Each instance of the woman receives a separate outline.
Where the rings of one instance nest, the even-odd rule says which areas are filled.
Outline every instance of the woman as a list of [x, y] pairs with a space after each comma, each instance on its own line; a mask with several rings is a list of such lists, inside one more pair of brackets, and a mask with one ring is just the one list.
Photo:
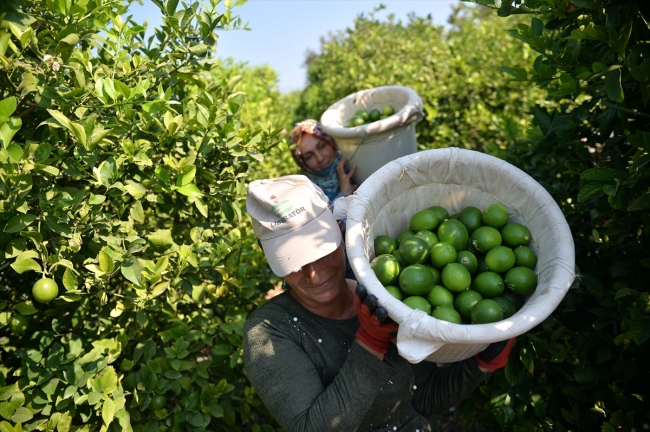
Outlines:
[[277, 421], [288, 431], [436, 431], [434, 414], [447, 411], [466, 396], [495, 369], [505, 365], [512, 342], [491, 345], [479, 358], [469, 359], [442, 369], [427, 361], [413, 365], [398, 355], [396, 347], [389, 342], [396, 336], [397, 324], [385, 316], [385, 309], [377, 307], [376, 299], [353, 281], [345, 279], [344, 250], [340, 227], [329, 209], [327, 196], [303, 175], [251, 182], [248, 190], [247, 207], [254, 229], [273, 272], [284, 279], [291, 289], [275, 297], [251, 314], [244, 327], [244, 362], [251, 383]]
[[353, 182], [352, 177], [356, 169], [356, 164], [347, 173], [345, 166], [347, 159], [343, 157], [332, 137], [323, 132], [321, 124], [315, 120], [307, 119], [295, 125], [290, 138], [291, 143], [296, 145], [291, 150], [293, 159], [301, 169], [301, 174], [306, 176], [323, 190], [333, 204], [337, 198], [352, 194], [358, 186]]

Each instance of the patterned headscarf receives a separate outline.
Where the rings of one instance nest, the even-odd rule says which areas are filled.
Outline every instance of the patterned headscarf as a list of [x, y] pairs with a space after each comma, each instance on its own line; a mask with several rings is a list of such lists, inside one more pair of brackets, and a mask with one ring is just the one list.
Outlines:
[[296, 124], [291, 134], [290, 139], [291, 144], [295, 144], [295, 147], [291, 151], [292, 156], [297, 165], [302, 169], [308, 172], [315, 173], [314, 171], [307, 167], [302, 157], [300, 149], [300, 142], [303, 134], [305, 133], [310, 134], [323, 139], [335, 150], [338, 152], [338, 148], [332, 137], [327, 134], [323, 131], [322, 126], [318, 121], [311, 119], [307, 119]]
[[[294, 160], [302, 170], [301, 174], [305, 175], [314, 183], [319, 186], [332, 202], [340, 195], [340, 184], [336, 168], [342, 159], [342, 155], [332, 137], [323, 132], [321, 124], [315, 120], [309, 119], [296, 124], [290, 136], [291, 143], [296, 145], [291, 151], [292, 156]], [[300, 149], [300, 140], [305, 133], [321, 138], [336, 151], [336, 159], [321, 171], [314, 171], [308, 168], [302, 157]]]

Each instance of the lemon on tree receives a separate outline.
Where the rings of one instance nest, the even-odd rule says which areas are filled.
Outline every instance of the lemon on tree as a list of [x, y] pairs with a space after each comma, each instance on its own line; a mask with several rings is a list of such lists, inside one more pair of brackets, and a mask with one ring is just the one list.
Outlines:
[[472, 308], [470, 312], [470, 316], [472, 324], [484, 324], [497, 322], [503, 320], [503, 311], [499, 303], [490, 299], [483, 299], [476, 303]]
[[420, 264], [414, 264], [405, 268], [399, 275], [399, 285], [404, 294], [408, 296], [424, 296], [432, 289], [435, 284], [435, 279], [433, 274], [429, 268]]
[[161, 409], [165, 407], [167, 403], [167, 400], [165, 396], [160, 394], [157, 394], [152, 397], [151, 401], [150, 406], [152, 409], [157, 410]]
[[471, 276], [466, 267], [461, 264], [455, 263], [450, 263], [444, 267], [441, 273], [441, 276], [443, 284], [446, 288], [453, 292], [460, 292], [466, 290], [471, 285]]
[[428, 316], [431, 312], [432, 308], [429, 302], [424, 298], [420, 296], [411, 296], [404, 299], [403, 303], [413, 309], [423, 310]]
[[518, 246], [525, 246], [529, 244], [531, 238], [531, 234], [527, 227], [523, 225], [516, 223], [507, 223], [501, 230], [501, 234], [503, 238], [503, 243], [507, 246], [514, 248]]
[[413, 235], [402, 240], [399, 247], [399, 253], [402, 260], [408, 264], [420, 264], [426, 261], [429, 256], [429, 250], [430, 248], [428, 244], [423, 238]]
[[397, 247], [396, 243], [390, 236], [386, 235], [380, 235], [375, 238], [374, 241], [375, 254], [376, 256], [384, 254], [392, 254]]
[[394, 285], [398, 279], [400, 272], [400, 264], [394, 256], [390, 254], [383, 254], [374, 258], [370, 264], [371, 268], [375, 274], [380, 283], [385, 286], [390, 285]]
[[462, 324], [462, 320], [460, 315], [453, 307], [449, 306], [442, 305], [437, 307], [431, 312], [431, 316], [437, 319], [457, 324]]
[[58, 286], [56, 282], [52, 279], [48, 278], [41, 278], [33, 285], [32, 290], [32, 294], [35, 300], [41, 303], [49, 303], [57, 297], [58, 293]]
[[450, 219], [440, 224], [438, 228], [437, 235], [440, 242], [445, 242], [451, 244], [455, 249], [457, 251], [465, 250], [469, 239], [467, 228], [458, 220]]
[[25, 316], [21, 315], [13, 315], [9, 323], [9, 327], [10, 331], [14, 334], [19, 334], [23, 333], [27, 330], [29, 323], [29, 318]]

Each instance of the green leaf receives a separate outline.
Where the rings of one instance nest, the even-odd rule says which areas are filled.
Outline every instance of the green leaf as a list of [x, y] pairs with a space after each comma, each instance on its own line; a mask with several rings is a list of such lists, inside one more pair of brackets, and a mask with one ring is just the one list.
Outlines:
[[204, 204], [202, 200], [198, 199], [194, 200], [194, 205], [205, 218], [208, 218], [208, 208], [206, 204]]
[[168, 16], [172, 16], [175, 14], [177, 6], [178, 6], [179, 0], [168, 0], [166, 6], [165, 10]]
[[10, 117], [15, 111], [17, 107], [16, 97], [10, 96], [0, 101], [0, 116]]
[[68, 268], [66, 268], [63, 275], [62, 282], [67, 291], [72, 291], [77, 289], [78, 285], [77, 279], [73, 271]]
[[35, 314], [37, 311], [37, 309], [33, 307], [31, 301], [27, 301], [25, 302], [21, 302], [14, 306], [14, 307], [21, 315], [25, 315], [26, 316]]
[[196, 198], [201, 198], [202, 194], [195, 184], [191, 183], [186, 185], [185, 185], [176, 190], [178, 191], [178, 192], [188, 197], [190, 202], [192, 202], [192, 200]]
[[177, 178], [177, 186], [184, 186], [190, 183], [194, 180], [196, 172], [196, 167], [192, 165], [193, 166], [184, 166], [181, 171], [181, 174]]
[[0, 403], [0, 416], [10, 421], [15, 411], [15, 407], [11, 403], [7, 402], [4, 402]]
[[168, 281], [164, 281], [157, 284], [152, 288], [151, 295], [154, 298], [159, 296], [165, 292], [169, 286], [169, 282]]
[[171, 235], [171, 231], [167, 229], [162, 229], [156, 231], [148, 236], [147, 238], [153, 249], [157, 252], [163, 252], [173, 245], [173, 240]]
[[141, 278], [142, 276], [141, 271], [141, 267], [139, 262], [136, 258], [129, 254], [124, 260], [121, 265], [121, 272], [124, 277], [128, 280], [137, 285], [141, 285]]
[[102, 418], [104, 422], [107, 426], [113, 421], [115, 412], [115, 406], [113, 400], [107, 397], [104, 401], [102, 409]]
[[11, 143], [6, 149], [6, 150], [10, 157], [14, 162], [18, 162], [22, 159], [23, 155], [23, 148], [18, 145], [14, 143]]
[[130, 210], [130, 214], [133, 219], [138, 222], [143, 223], [145, 219], [144, 211], [142, 205], [140, 201], [136, 201], [131, 207]]
[[601, 191], [605, 183], [603, 182], [590, 182], [585, 185], [579, 192], [577, 198], [578, 202], [581, 202], [591, 196]]
[[109, 274], [113, 272], [114, 268], [114, 264], [113, 260], [106, 252], [102, 251], [100, 251], [98, 255], [99, 266], [101, 270], [105, 273]]
[[11, 266], [17, 273], [21, 274], [28, 271], [35, 271], [42, 274], [42, 269], [40, 265], [34, 260], [30, 258], [18, 260], [11, 264]]
[[608, 181], [617, 179], [617, 178], [621, 179], [621, 175], [616, 171], [612, 169], [604, 167], [596, 167], [585, 170], [580, 177], [583, 180]]
[[518, 67], [513, 67], [515, 68], [505, 66], [501, 66], [499, 69], [511, 75], [517, 79], [518, 80], [526, 80], [527, 78], [527, 72], [525, 69]]
[[234, 220], [234, 211], [231, 205], [228, 201], [222, 199], [221, 202], [221, 208], [224, 215], [228, 221], [232, 224]]
[[617, 69], [607, 74], [605, 78], [605, 83], [607, 95], [612, 101], [617, 102], [623, 102], [624, 98], [624, 94], [621, 83], [621, 70]]
[[15, 117], [11, 117], [9, 121], [4, 123], [0, 125], [0, 140], [6, 148], [10, 144], [13, 137], [20, 129], [22, 125], [22, 119]]
[[646, 193], [629, 204], [628, 209], [628, 211], [633, 211], [644, 210], [650, 208], [650, 194]]
[[24, 423], [32, 419], [33, 417], [32, 413], [30, 409], [23, 407], [19, 407], [21, 408], [17, 408], [13, 416], [12, 417], [12, 421], [13, 421], [17, 423]]
[[60, 40], [56, 48], [57, 51], [60, 52], [69, 50], [79, 44], [80, 40], [79, 35], [75, 34], [76, 33], [71, 33], [66, 36]]
[[132, 183], [126, 184], [123, 188], [132, 196], [137, 200], [138, 200], [144, 196], [146, 192], [146, 190], [142, 184], [133, 182]]
[[48, 143], [44, 142], [39, 144], [34, 155], [34, 162], [38, 163], [45, 162], [49, 157], [51, 153], [51, 145]]

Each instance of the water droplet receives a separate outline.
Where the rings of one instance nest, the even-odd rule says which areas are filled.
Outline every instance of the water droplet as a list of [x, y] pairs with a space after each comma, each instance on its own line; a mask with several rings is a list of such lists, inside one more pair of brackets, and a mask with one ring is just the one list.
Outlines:
[[413, 385], [413, 390], [416, 390], [417, 388], [417, 386], [415, 385]]
[[298, 318], [296, 317], [293, 318], [294, 321], [298, 321]]
[[322, 339], [318, 339], [318, 343], [322, 343]]

